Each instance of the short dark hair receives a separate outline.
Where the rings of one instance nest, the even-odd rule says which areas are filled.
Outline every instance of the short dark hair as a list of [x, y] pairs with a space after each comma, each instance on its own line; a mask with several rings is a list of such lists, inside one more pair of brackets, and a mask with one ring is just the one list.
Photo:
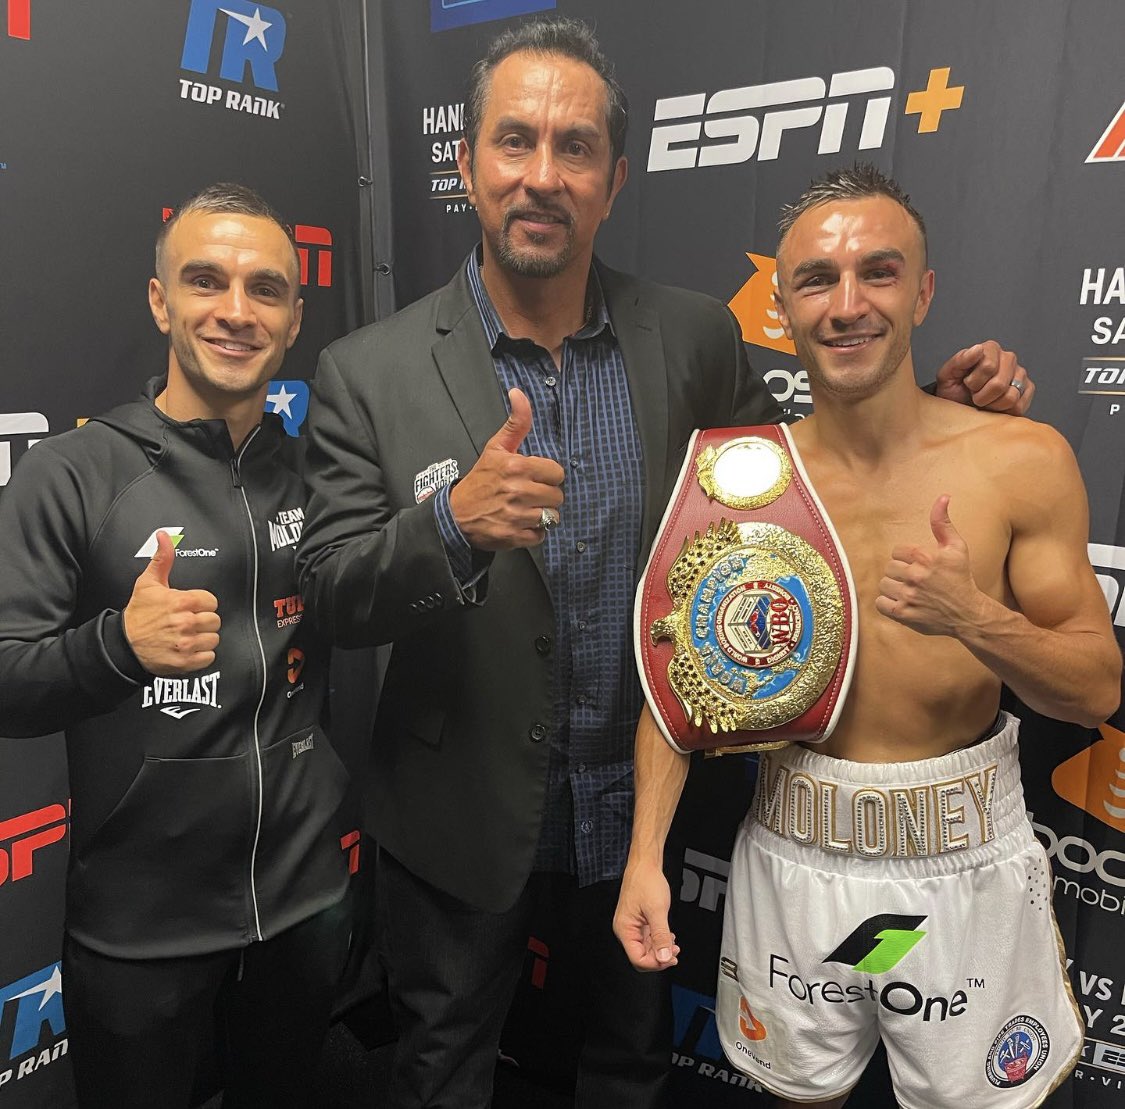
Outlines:
[[603, 52], [590, 26], [579, 19], [560, 17], [526, 22], [506, 29], [492, 41], [484, 57], [472, 66], [463, 114], [464, 137], [471, 150], [475, 150], [493, 72], [497, 65], [510, 55], [523, 52], [567, 57], [590, 66], [604, 82], [606, 93], [606, 118], [611, 150], [611, 168], [624, 151], [628, 119], [628, 100], [614, 73], [613, 66]]
[[832, 170], [813, 181], [794, 203], [783, 206], [778, 223], [779, 233], [778, 252], [791, 227], [801, 215], [813, 208], [832, 201], [863, 199], [876, 196], [885, 196], [899, 204], [913, 218], [922, 237], [924, 265], [928, 254], [926, 229], [923, 218], [910, 202], [910, 197], [892, 177], [883, 173], [871, 163], [857, 163], [852, 166]]
[[300, 267], [293, 232], [274, 207], [252, 189], [242, 184], [230, 182], [219, 182], [207, 186], [182, 203], [164, 223], [157, 237], [155, 247], [155, 264], [157, 277], [164, 281], [164, 256], [166, 241], [174, 225], [183, 217], [192, 213], [249, 215], [269, 220], [282, 229], [293, 248], [295, 262], [298, 272]]

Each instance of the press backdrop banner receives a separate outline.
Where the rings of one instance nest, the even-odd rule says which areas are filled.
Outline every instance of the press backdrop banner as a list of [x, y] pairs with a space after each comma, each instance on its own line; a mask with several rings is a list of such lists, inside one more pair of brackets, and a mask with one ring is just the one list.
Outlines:
[[[136, 395], [145, 380], [166, 367], [166, 342], [153, 325], [146, 299], [155, 236], [167, 211], [213, 180], [241, 181], [260, 190], [293, 226], [299, 246], [305, 307], [302, 331], [267, 402], [296, 434], [307, 407], [307, 387], [321, 346], [362, 321], [360, 139], [365, 147], [360, 4], [302, 0], [274, 7], [245, 0], [96, 0], [0, 0], [0, 488], [34, 443]], [[69, 807], [62, 739], [49, 737], [0, 742], [0, 1107], [62, 1109], [73, 1104], [59, 963]], [[3, 695], [0, 691], [0, 735], [4, 734]]]
[[[810, 412], [808, 382], [770, 309], [778, 208], [821, 172], [859, 159], [869, 160], [899, 178], [926, 219], [938, 294], [914, 351], [924, 381], [949, 354], [989, 336], [1017, 350], [1039, 384], [1034, 415], [1061, 430], [1079, 456], [1092, 510], [1091, 557], [1121, 634], [1125, 632], [1122, 487], [1125, 470], [1125, 90], [1120, 61], [1125, 9], [1117, 0], [1003, 0], [968, 2], [700, 0], [560, 0], [556, 3], [434, 0], [428, 5], [370, 1], [372, 116], [383, 151], [376, 232], [376, 255], [386, 270], [379, 307], [401, 306], [447, 281], [479, 236], [455, 163], [466, 72], [493, 35], [534, 8], [591, 20], [630, 98], [629, 179], [598, 242], [605, 262], [663, 282], [706, 291], [732, 305], [754, 364], [784, 407], [799, 416]], [[1024, 783], [1034, 820], [1055, 866], [1055, 905], [1089, 1032], [1078, 1071], [1052, 1099], [1052, 1106], [1118, 1106], [1125, 1082], [1125, 717], [1093, 732], [1044, 720], [1022, 709]], [[676, 974], [676, 1105], [766, 1105], [721, 1056], [712, 1016], [719, 930], [732, 836], [753, 789], [754, 763], [730, 758], [694, 771], [668, 856], [678, 897], [673, 924], [684, 950]], [[547, 913], [528, 947], [526, 983], [503, 1050], [524, 1068], [558, 1072], [573, 1049], [573, 1027], [551, 1004], [552, 983], [566, 977], [566, 962]], [[869, 1093], [857, 1103], [874, 1106], [888, 1095]], [[1032, 485], [1011, 495], [1035, 498]], [[965, 992], [989, 988], [974, 979]]]

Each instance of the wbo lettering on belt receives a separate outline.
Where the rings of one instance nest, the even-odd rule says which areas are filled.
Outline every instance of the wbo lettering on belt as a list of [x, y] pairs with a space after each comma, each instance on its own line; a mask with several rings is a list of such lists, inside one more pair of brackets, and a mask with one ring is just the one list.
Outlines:
[[829, 737], [838, 720], [851, 680], [858, 626], [854, 586], [846, 557], [830, 521], [812, 487], [786, 426], [763, 426], [695, 431], [638, 589], [634, 617], [634, 640], [638, 666], [650, 709], [666, 740], [678, 751], [720, 754], [777, 748], [794, 741], [817, 742]]

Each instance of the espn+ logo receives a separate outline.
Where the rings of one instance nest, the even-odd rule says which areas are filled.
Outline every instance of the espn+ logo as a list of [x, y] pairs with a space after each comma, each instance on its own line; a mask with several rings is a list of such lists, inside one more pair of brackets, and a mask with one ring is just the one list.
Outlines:
[[[866, 983], [843, 983], [833, 979], [808, 981], [792, 970], [790, 960], [775, 953], [769, 955], [768, 985], [771, 990], [785, 990], [796, 1000], [812, 1007], [860, 1002], [866, 1000], [900, 1016], [920, 1016], [923, 1022], [941, 1022], [963, 1015], [968, 1009], [968, 994], [960, 988], [949, 997], [938, 994], [926, 996], [912, 982], [898, 978], [877, 987], [873, 977], [884, 974], [896, 967], [927, 934], [918, 927], [927, 917], [892, 914], [880, 914], [865, 920], [824, 960], [825, 964], [840, 963], [867, 977]], [[979, 988], [985, 983], [980, 978], [970, 978], [966, 984]]]

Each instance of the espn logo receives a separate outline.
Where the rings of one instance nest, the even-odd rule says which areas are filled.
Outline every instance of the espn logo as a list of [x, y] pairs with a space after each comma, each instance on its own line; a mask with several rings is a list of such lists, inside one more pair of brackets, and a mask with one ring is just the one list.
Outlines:
[[31, 36], [31, 0], [8, 0], [7, 23], [7, 33], [9, 37], [24, 40], [29, 40]]
[[34, 869], [34, 854], [40, 849], [63, 839], [67, 832], [67, 810], [62, 804], [53, 803], [35, 810], [0, 822], [0, 886], [9, 881], [14, 882], [31, 876]]
[[1101, 586], [1116, 626], [1125, 628], [1125, 601], [1122, 597], [1122, 586], [1125, 581], [1125, 547], [1102, 544], [1089, 543], [1088, 548], [1088, 555], [1098, 581]]
[[5, 486], [10, 480], [14, 461], [12, 447], [14, 442], [21, 447], [21, 451], [34, 445], [50, 430], [46, 416], [38, 412], [23, 412], [21, 413], [0, 413], [0, 487]]
[[685, 849], [680, 892], [680, 901], [696, 904], [701, 908], [710, 911], [717, 911], [725, 894], [730, 867], [728, 861], [688, 848]]
[[[300, 266], [300, 282], [302, 286], [310, 284], [311, 260], [315, 257], [316, 285], [320, 287], [332, 286], [332, 256], [331, 249], [333, 242], [331, 232], [326, 228], [310, 225], [295, 224], [293, 230]], [[310, 247], [316, 248], [310, 257]]]
[[[756, 154], [759, 161], [777, 160], [785, 131], [821, 125], [818, 154], [840, 153], [850, 105], [845, 101], [825, 104], [826, 99], [867, 96], [858, 146], [859, 151], [882, 146], [892, 97], [870, 95], [893, 89], [896, 75], [888, 66], [833, 73], [829, 83], [817, 76], [716, 91], [709, 97], [704, 93], [657, 99], [656, 106], [647, 167], [649, 172], [737, 164], [748, 161]], [[701, 145], [701, 135], [717, 142]], [[751, 112], [764, 110], [760, 119]]]

